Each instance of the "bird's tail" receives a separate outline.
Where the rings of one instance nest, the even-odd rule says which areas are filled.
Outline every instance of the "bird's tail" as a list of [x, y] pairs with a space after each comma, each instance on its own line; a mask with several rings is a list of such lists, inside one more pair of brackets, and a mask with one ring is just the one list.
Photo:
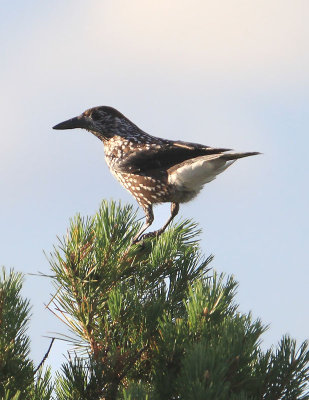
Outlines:
[[179, 164], [179, 167], [171, 172], [169, 176], [169, 182], [182, 190], [199, 192], [203, 185], [215, 179], [217, 175], [221, 173], [234, 163], [237, 159], [260, 154], [261, 153], [255, 152], [233, 153], [221, 153], [220, 153], [197, 157]]
[[260, 152], [245, 152], [241, 153], [225, 153], [218, 155], [218, 157], [224, 160], [228, 160], [227, 161], [231, 160], [235, 160], [237, 159], [261, 154]]

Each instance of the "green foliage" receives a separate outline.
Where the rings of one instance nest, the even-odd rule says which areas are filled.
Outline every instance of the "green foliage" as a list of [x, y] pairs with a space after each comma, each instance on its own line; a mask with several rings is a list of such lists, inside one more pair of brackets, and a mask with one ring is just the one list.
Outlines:
[[260, 348], [261, 336], [266, 329], [259, 320], [253, 320], [250, 314], [241, 314], [234, 300], [237, 286], [233, 278], [209, 270], [210, 257], [204, 259], [201, 255], [197, 238], [199, 233], [194, 223], [185, 221], [173, 226], [158, 238], [150, 238], [141, 244], [131, 245], [131, 241], [139, 228], [132, 207], [103, 202], [97, 214], [90, 218], [75, 217], [71, 222], [66, 237], [59, 242], [50, 257], [55, 293], [48, 307], [68, 326], [70, 333], [65, 337], [74, 347], [57, 373], [52, 386], [50, 369], [35, 368], [29, 357], [29, 338], [26, 331], [29, 318], [29, 302], [20, 296], [23, 279], [21, 274], [2, 271], [0, 278], [0, 399], [7, 400], [202, 400], [309, 400], [307, 383], [309, 354], [306, 342], [297, 348], [295, 341], [285, 335], [276, 347], [265, 352]]
[[29, 301], [22, 298], [20, 294], [24, 277], [20, 273], [16, 273], [11, 270], [8, 274], [3, 267], [0, 277], [0, 398], [8, 400], [47, 400], [51, 398], [50, 374], [49, 369], [43, 374], [40, 369], [36, 375], [32, 361], [28, 357], [30, 349], [30, 340], [26, 333], [30, 312]]
[[147, 239], [143, 244], [130, 245], [139, 227], [132, 207], [103, 202], [97, 214], [90, 218], [83, 218], [78, 215], [71, 223], [66, 237], [55, 247], [50, 259], [56, 291], [51, 303], [52, 310], [70, 329], [70, 336], [65, 338], [74, 345], [75, 355], [64, 363], [56, 381], [56, 398], [60, 400], [124, 399], [129, 400], [207, 399], [212, 400], [309, 399], [306, 383], [308, 378], [308, 352], [306, 342], [297, 349], [295, 342], [287, 337], [283, 338], [277, 349], [263, 352], [260, 347], [261, 336], [265, 329], [261, 322], [239, 312], [234, 300], [237, 285], [233, 278], [211, 273], [208, 268], [211, 257], [205, 259], [201, 256], [197, 238], [199, 232], [193, 222], [185, 221], [172, 227], [158, 238]]
[[29, 317], [29, 301], [22, 299], [20, 295], [22, 284], [22, 274], [15, 274], [12, 270], [8, 275], [3, 267], [0, 282], [0, 395], [4, 396], [5, 391], [10, 391], [14, 393], [19, 389], [22, 393], [30, 383], [33, 378], [33, 369], [32, 364], [28, 357], [30, 349], [29, 338], [25, 333]]

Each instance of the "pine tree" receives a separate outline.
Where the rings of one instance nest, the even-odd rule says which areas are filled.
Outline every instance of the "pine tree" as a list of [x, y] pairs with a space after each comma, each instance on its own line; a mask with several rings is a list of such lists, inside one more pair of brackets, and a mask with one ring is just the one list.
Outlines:
[[[26, 327], [29, 316], [29, 302], [20, 298], [21, 275], [12, 273], [1, 277], [0, 292], [0, 398], [19, 400], [55, 399], [60, 400], [173, 400], [294, 400], [309, 399], [307, 383], [309, 354], [306, 341], [297, 347], [296, 342], [287, 336], [282, 338], [276, 348], [263, 352], [261, 348], [262, 335], [266, 328], [260, 321], [240, 312], [235, 301], [237, 284], [233, 278], [210, 270], [211, 257], [203, 257], [198, 243], [199, 231], [196, 225], [189, 221], [183, 221], [173, 226], [158, 238], [147, 239], [143, 244], [131, 245], [131, 240], [140, 227], [132, 206], [103, 202], [98, 212], [92, 217], [85, 218], [78, 215], [71, 221], [67, 234], [55, 247], [49, 257], [55, 288], [49, 307], [65, 324], [70, 332], [64, 339], [69, 340], [72, 349], [54, 379], [54, 393], [51, 394], [50, 375], [37, 372], [29, 358], [29, 339], [26, 335]], [[14, 359], [18, 368], [6, 368]], [[10, 351], [10, 342], [15, 344]]]
[[35, 368], [33, 363], [28, 356], [30, 351], [30, 340], [26, 333], [30, 311], [29, 300], [23, 299], [20, 294], [24, 277], [19, 273], [15, 273], [12, 269], [8, 274], [3, 267], [0, 276], [0, 399], [9, 400], [49, 400], [51, 397], [52, 389], [50, 381], [50, 370], [42, 371], [42, 368]]
[[281, 339], [276, 350], [261, 351], [261, 336], [266, 328], [259, 320], [253, 320], [250, 314], [241, 314], [234, 300], [237, 284], [232, 277], [223, 277], [208, 268], [212, 257], [204, 258], [199, 248], [198, 238], [199, 232], [195, 223], [185, 221], [173, 226], [157, 239], [149, 239], [144, 244], [131, 246], [131, 241], [139, 227], [132, 207], [103, 202], [99, 212], [91, 218], [83, 218], [78, 215], [71, 223], [67, 235], [54, 250], [50, 260], [56, 291], [53, 301], [55, 311], [72, 333], [68, 340], [74, 345], [75, 353], [62, 367], [62, 372], [57, 374], [56, 393], [58, 400], [122, 399], [127, 400], [166, 400], [170, 399], [197, 400], [208, 400], [309, 399], [309, 394], [306, 390], [309, 355], [306, 342], [297, 349], [295, 341], [286, 336]]

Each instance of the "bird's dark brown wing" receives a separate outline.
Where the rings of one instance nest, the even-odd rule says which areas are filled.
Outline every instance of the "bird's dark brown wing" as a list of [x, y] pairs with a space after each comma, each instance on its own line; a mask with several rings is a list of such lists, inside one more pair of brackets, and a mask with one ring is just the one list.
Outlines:
[[117, 169], [119, 172], [142, 173], [159, 169], [167, 169], [183, 162], [186, 160], [201, 156], [222, 153], [231, 149], [219, 148], [213, 148], [199, 144], [177, 141], [174, 142], [170, 141], [166, 141], [158, 147], [158, 144], [155, 148], [145, 149], [139, 149], [130, 154], [119, 163], [117, 163]]

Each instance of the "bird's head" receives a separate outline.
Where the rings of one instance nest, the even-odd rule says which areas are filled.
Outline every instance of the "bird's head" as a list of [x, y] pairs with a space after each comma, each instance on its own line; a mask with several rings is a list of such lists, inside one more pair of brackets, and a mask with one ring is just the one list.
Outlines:
[[79, 128], [85, 129], [91, 132], [101, 140], [107, 140], [117, 134], [119, 127], [122, 123], [127, 123], [132, 124], [125, 116], [115, 109], [111, 107], [105, 106], [99, 106], [97, 107], [91, 108], [85, 111], [80, 115], [60, 123], [54, 126], [53, 129], [60, 130], [72, 129]]

